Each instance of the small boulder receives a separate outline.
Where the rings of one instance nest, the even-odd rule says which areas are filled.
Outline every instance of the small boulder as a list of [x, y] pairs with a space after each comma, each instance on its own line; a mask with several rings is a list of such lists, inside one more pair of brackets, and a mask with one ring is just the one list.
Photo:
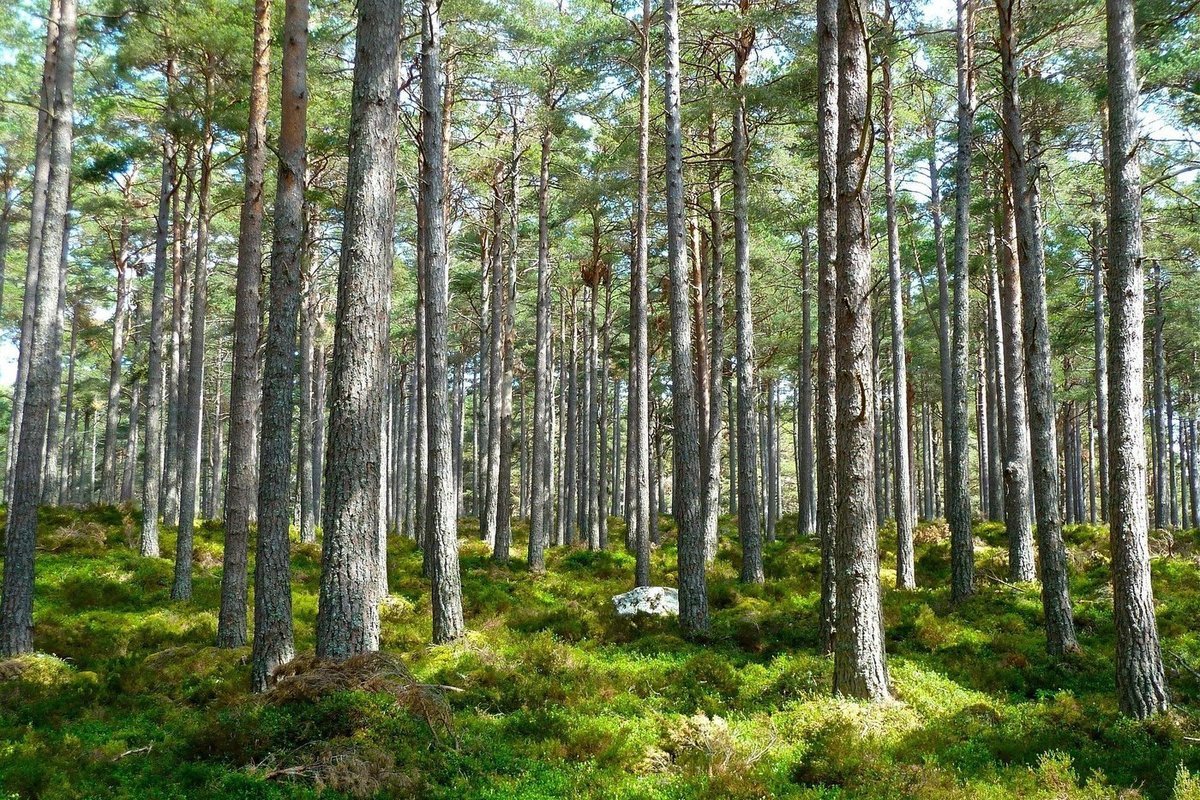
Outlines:
[[679, 610], [678, 592], [675, 588], [661, 587], [639, 587], [627, 592], [613, 597], [612, 599], [617, 615], [623, 617], [633, 617], [639, 615], [646, 615], [662, 617], [678, 616]]

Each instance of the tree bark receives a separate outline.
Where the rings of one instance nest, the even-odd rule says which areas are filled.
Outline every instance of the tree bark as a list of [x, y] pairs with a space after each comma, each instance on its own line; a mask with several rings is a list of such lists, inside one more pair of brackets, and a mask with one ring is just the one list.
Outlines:
[[680, 97], [679, 11], [677, 0], [664, 0], [663, 7], [666, 51], [666, 80], [665, 84], [668, 271], [670, 282], [670, 312], [672, 332], [672, 396], [676, 459], [679, 469], [676, 481], [679, 514], [677, 519], [680, 622], [684, 635], [702, 635], [709, 627], [703, 521], [700, 506], [699, 422], [693, 357], [685, 228]]
[[1022, 303], [1012, 190], [1006, 177], [999, 194], [997, 214], [998, 229], [997, 244], [1000, 271], [1001, 311], [1003, 328], [1006, 389], [1005, 422], [1006, 433], [1004, 474], [1005, 502], [1005, 519], [1009, 548], [1009, 578], [1013, 581], [1032, 581], [1035, 577], [1029, 465], [1030, 461], [1030, 447], [1025, 380], [1025, 348], [1022, 324]]
[[[380, 506], [380, 447], [381, 417], [387, 377], [387, 311], [391, 280], [395, 210], [395, 165], [397, 118], [398, 43], [402, 22], [399, 6], [384, 0], [359, 1], [349, 149], [345, 225], [339, 275], [323, 518], [323, 560], [317, 624], [317, 657], [337, 661], [378, 648], [380, 628], [377, 589], [377, 541]], [[442, 394], [443, 414], [448, 398]]]
[[201, 159], [194, 261], [195, 268], [192, 283], [191, 327], [189, 347], [186, 400], [180, 416], [181, 433], [179, 451], [181, 463], [179, 514], [174, 580], [170, 597], [175, 600], [189, 600], [192, 593], [193, 542], [201, 448], [201, 427], [203, 405], [205, 322], [207, 303], [209, 204], [214, 136], [212, 85], [215, 58], [208, 55], [205, 70], [205, 106], [203, 129], [203, 150]]
[[457, 543], [457, 522], [454, 516], [452, 489], [451, 451], [446, 374], [447, 346], [448, 267], [446, 246], [445, 203], [446, 185], [443, 118], [444, 78], [441, 62], [441, 25], [435, 0], [424, 0], [422, 21], [421, 83], [424, 112], [422, 127], [425, 152], [422, 201], [426, 209], [425, 244], [427, 409], [429, 436], [428, 532], [432, 566], [433, 639], [436, 644], [459, 639], [465, 633]]
[[739, 33], [734, 49], [735, 62], [734, 71], [735, 102], [732, 137], [734, 208], [736, 335], [736, 364], [738, 492], [738, 528], [742, 549], [741, 581], [745, 583], [763, 583], [765, 579], [763, 565], [758, 478], [758, 434], [755, 404], [754, 348], [749, 255], [748, 192], [749, 184], [745, 83], [748, 64], [754, 41], [754, 29], [746, 25]]
[[1111, 325], [1109, 355], [1109, 446], [1110, 506], [1109, 510], [1116, 644], [1116, 681], [1119, 704], [1122, 712], [1141, 719], [1168, 709], [1168, 697], [1157, 630], [1151, 583], [1145, 491], [1146, 470], [1143, 413], [1144, 283], [1141, 234], [1141, 178], [1137, 152], [1138, 79], [1136, 74], [1134, 8], [1130, 0], [1107, 0], [1107, 68], [1109, 88], [1109, 133], [1112, 161], [1108, 176], [1109, 279], [1108, 292]]
[[1057, 657], [1078, 650], [1070, 602], [1066, 560], [1058, 493], [1058, 457], [1055, 434], [1053, 384], [1047, 308], [1045, 292], [1045, 269], [1037, 207], [1036, 172], [1027, 156], [1022, 125], [1012, 0], [996, 0], [1000, 21], [1000, 49], [1003, 83], [1003, 108], [1004, 144], [1012, 179], [1020, 270], [1032, 463], [1040, 575], [1049, 654]]
[[43, 447], [54, 362], [59, 356], [52, 348], [59, 287], [58, 274], [68, 202], [72, 147], [77, 8], [74, 0], [61, 0], [57, 24], [50, 26], [48, 34], [57, 36], [56, 58], [52, 65], [52, 99], [46, 183], [46, 196], [37, 282], [33, 298], [36, 308], [28, 344], [29, 370], [14, 473], [14, 489], [8, 511], [2, 588], [0, 592], [0, 655], [11, 657], [33, 651], [34, 556], [43, 464]]
[[259, 451], [258, 530], [256, 545], [254, 628], [251, 681], [253, 691], [264, 691], [273, 681], [274, 671], [294, 656], [291, 597], [289, 527], [291, 519], [290, 476], [294, 386], [296, 379], [297, 318], [301, 301], [301, 276], [305, 231], [307, 80], [308, 0], [285, 0], [281, 73], [281, 109], [267, 334], [262, 392], [262, 410]]
[[870, 291], [871, 285], [867, 135], [869, 95], [865, 8], [862, 0], [839, 0], [837, 14], [839, 63], [837, 175], [837, 261], [838, 265], [836, 361], [837, 433], [837, 637], [834, 658], [834, 692], [845, 696], [881, 701], [890, 697], [882, 621], [875, 502], [872, 483], [874, 471], [874, 418], [870, 405], [875, 389], [871, 360], [872, 314]]
[[836, 567], [837, 533], [836, 357], [838, 277], [838, 215], [836, 195], [837, 153], [839, 123], [838, 24], [838, 0], [817, 0], [818, 81], [819, 85], [817, 116], [818, 150], [817, 179], [818, 185], [817, 216], [818, 276], [818, 340], [815, 436], [816, 448], [817, 533], [821, 551], [821, 588], [819, 618], [820, 649], [823, 654], [832, 654], [835, 648], [837, 573]]
[[[881, 63], [884, 128], [884, 176], [886, 200], [891, 330], [893, 435], [892, 439], [895, 485], [893, 496], [897, 533], [896, 586], [900, 589], [914, 589], [916, 585], [913, 535], [915, 518], [912, 507], [912, 497], [907, 396], [907, 370], [904, 334], [904, 317], [895, 170], [895, 125], [893, 101], [891, 56], [885, 48]], [[890, 36], [895, 36], [889, 1], [886, 8]]]

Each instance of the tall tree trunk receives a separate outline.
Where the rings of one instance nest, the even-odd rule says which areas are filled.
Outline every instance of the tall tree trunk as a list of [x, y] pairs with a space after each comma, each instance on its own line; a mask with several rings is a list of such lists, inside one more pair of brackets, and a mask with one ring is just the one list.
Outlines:
[[59, 356], [52, 348], [59, 287], [58, 276], [68, 201], [72, 147], [76, 34], [76, 0], [61, 0], [57, 24], [49, 26], [48, 35], [57, 36], [56, 59], [53, 64], [51, 112], [45, 206], [36, 290], [33, 297], [36, 308], [28, 344], [29, 370], [14, 474], [14, 489], [8, 511], [2, 588], [0, 592], [0, 655], [10, 657], [33, 651], [34, 556], [43, 462], [43, 447], [54, 362]]
[[709, 621], [704, 552], [704, 533], [700, 507], [701, 489], [700, 483], [699, 424], [689, 308], [687, 253], [685, 242], [684, 198], [680, 98], [679, 9], [677, 0], [664, 0], [663, 7], [666, 52], [666, 80], [665, 84], [668, 271], [670, 279], [670, 311], [672, 331], [672, 397], [676, 459], [679, 469], [676, 478], [679, 512], [677, 520], [680, 624], [685, 635], [699, 635], [708, 629]]
[[5, 498], [12, 502], [15, 485], [15, 467], [19, 452], [19, 444], [25, 407], [25, 396], [33, 349], [31, 339], [34, 327], [48, 197], [54, 127], [53, 105], [57, 100], [56, 89], [57, 69], [60, 58], [61, 17], [63, 0], [50, 0], [46, 19], [47, 31], [38, 109], [31, 194], [29, 233], [26, 251], [26, 269], [21, 317], [18, 359], [6, 456]]
[[[65, 324], [66, 291], [71, 224], [69, 215], [70, 205], [68, 188], [68, 214], [64, 223], [62, 236], [63, 240], [56, 278], [59, 282], [51, 347], [56, 356], [52, 364], [51, 394], [49, 403], [41, 494], [43, 504], [54, 504], [59, 503], [58, 492], [63, 465], [60, 461], [60, 435], [59, 414], [62, 396], [62, 363], [61, 358], [63, 329]], [[136, 426], [135, 405], [131, 410], [131, 432]], [[127, 502], [126, 498], [122, 497], [122, 502]]]
[[1153, 401], [1152, 422], [1154, 465], [1153, 483], [1154, 487], [1154, 527], [1160, 529], [1167, 527], [1168, 513], [1168, 497], [1167, 484], [1168, 462], [1166, 454], [1166, 397], [1165, 352], [1163, 335], [1165, 319], [1162, 291], [1164, 282], [1161, 261], [1153, 260], [1153, 288], [1154, 310], [1152, 347], [1153, 367]]
[[[269, 302], [269, 320], [265, 349], [259, 455], [258, 526], [256, 545], [254, 626], [251, 679], [253, 691], [262, 691], [272, 683], [275, 670], [294, 656], [290, 572], [290, 476], [294, 386], [296, 379], [297, 318], [301, 302], [301, 275], [305, 233], [305, 217], [307, 85], [308, 0], [285, 0], [281, 73], [281, 111]], [[309, 388], [301, 384], [302, 395]]]
[[421, 184], [426, 215], [425, 240], [427, 400], [429, 439], [428, 531], [432, 566], [433, 641], [440, 644], [460, 638], [465, 633], [457, 543], [457, 522], [454, 517], [446, 371], [447, 347], [448, 266], [446, 245], [445, 204], [446, 186], [443, 115], [443, 74], [441, 62], [441, 24], [434, 0], [423, 0], [422, 21], [421, 84], [424, 113], [422, 121], [425, 172]]
[[231, 382], [227, 496], [220, 614], [218, 618], [217, 646], [237, 648], [246, 644], [248, 539], [256, 490], [255, 439], [261, 393], [259, 359], [262, 265], [263, 179], [266, 157], [266, 120], [268, 108], [268, 75], [270, 67], [271, 0], [255, 0], [253, 51], [250, 74], [249, 119], [245, 141], [244, 191], [241, 208], [237, 258]]
[[734, 74], [735, 102], [732, 138], [734, 207], [735, 271], [737, 393], [738, 527], [742, 550], [741, 581], [747, 583], [764, 583], [758, 478], [758, 435], [755, 404], [754, 348], [749, 253], [748, 192], [748, 137], [745, 91], [746, 72], [755, 37], [754, 28], [747, 26], [740, 31], [734, 48], [735, 60]]
[[115, 503], [118, 498], [117, 456], [118, 446], [118, 429], [122, 388], [122, 372], [125, 346], [128, 330], [128, 316], [131, 309], [133, 281], [133, 266], [130, 262], [130, 221], [128, 217], [128, 209], [132, 187], [131, 183], [126, 183], [122, 191], [125, 208], [122, 212], [117, 239], [112, 248], [113, 261], [117, 279], [113, 325], [112, 347], [110, 353], [104, 440], [104, 452], [102, 470], [102, 499], [108, 503]]
[[[379, 512], [381, 418], [387, 375], [388, 298], [390, 293], [395, 213], [395, 164], [397, 121], [398, 43], [402, 22], [399, 6], [384, 0], [361, 0], [359, 4], [349, 147], [345, 225], [339, 274], [323, 519], [322, 573], [317, 623], [317, 657], [338, 661], [379, 648], [379, 631], [377, 541]], [[440, 397], [443, 414], [448, 397]]]
[[527, 561], [530, 571], [536, 573], [545, 572], [545, 551], [549, 544], [551, 515], [551, 376], [550, 341], [552, 335], [550, 313], [550, 284], [551, 274], [549, 234], [549, 181], [553, 134], [550, 125], [541, 128], [538, 189], [538, 251], [537, 274], [534, 408], [532, 458], [531, 514]]
[[514, 443], [513, 423], [514, 319], [518, 251], [519, 217], [519, 163], [521, 154], [517, 116], [514, 110], [512, 118], [512, 147], [508, 173], [509, 185], [507, 195], [509, 246], [508, 250], [509, 262], [501, 272], [504, 298], [500, 329], [498, 333], [502, 366], [500, 400], [499, 449], [499, 484], [498, 511], [493, 558], [500, 563], [506, 562], [511, 558], [513, 508], [512, 467]]
[[[142, 528], [139, 543], [140, 554], [145, 557], [157, 557], [160, 551], [159, 534], [160, 496], [163, 467], [163, 357], [164, 312], [171, 203], [175, 193], [177, 145], [170, 129], [173, 111], [171, 94], [175, 68], [173, 60], [168, 60], [165, 71], [168, 95], [163, 127], [162, 163], [156, 223], [149, 338], [146, 414], [146, 455], [144, 463], [142, 489]], [[73, 378], [69, 378], [68, 392], [72, 391]]]
[[1136, 147], [1138, 143], [1137, 112], [1139, 103], [1134, 41], [1135, 27], [1133, 3], [1128, 0], [1107, 0], [1107, 69], [1109, 88], [1109, 132], [1112, 161], [1108, 176], [1109, 279], [1108, 292], [1111, 326], [1109, 354], [1109, 446], [1110, 506], [1109, 510], [1116, 647], [1116, 681], [1120, 710], [1139, 719], [1167, 710], [1168, 700], [1152, 594], [1145, 494], [1146, 476], [1143, 413], [1144, 283], [1141, 235], [1141, 176]]
[[811, 274], [811, 233], [806, 227], [802, 232], [801, 288], [802, 322], [800, 358], [797, 373], [796, 429], [798, 504], [798, 534], [804, 537], [812, 536], [815, 529], [813, 410], [812, 351], [811, 333], [812, 329]]
[[717, 130], [715, 116], [710, 119], [708, 148], [714, 158], [709, 185], [709, 215], [708, 246], [709, 259], [706, 295], [710, 298], [710, 324], [711, 340], [707, 380], [709, 392], [706, 442], [703, 509], [707, 560], [711, 563], [717, 555], [721, 483], [721, 418], [724, 402], [723, 370], [725, 354], [724, 307], [724, 236], [721, 213], [721, 167], [715, 158], [717, 150]]
[[195, 267], [192, 282], [191, 326], [188, 363], [186, 400], [180, 416], [181, 433], [179, 450], [181, 465], [179, 516], [174, 579], [171, 594], [173, 600], [191, 599], [194, 524], [196, 511], [203, 408], [205, 322], [207, 303], [209, 204], [214, 138], [212, 107], [213, 74], [215, 58], [208, 56], [205, 69], [205, 107], [203, 129], [203, 150], [201, 158], [194, 263]]
[[1039, 221], [1037, 215], [1036, 176], [1026, 152], [1022, 126], [1012, 0], [996, 0], [1000, 19], [1000, 51], [1004, 86], [1003, 99], [1004, 144], [1012, 180], [1020, 270], [1032, 463], [1040, 575], [1049, 654], [1059, 656], [1078, 649], [1070, 603], [1065, 548], [1063, 544], [1058, 492], [1058, 458], [1055, 435], [1053, 385], [1045, 284], [1045, 269]]
[[951, 536], [951, 596], [958, 603], [974, 593], [974, 552], [968, 489], [969, 471], [968, 373], [969, 243], [971, 157], [975, 106], [973, 63], [973, 0], [957, 0], [957, 135], [952, 328], [950, 345], [949, 404], [943, 409], [948, 418], [948, 457], [946, 463], [946, 507]]
[[1107, 521], [1109, 504], [1108, 451], [1108, 379], [1106, 337], [1106, 322], [1104, 304], [1105, 287], [1104, 278], [1105, 265], [1102, 250], [1103, 243], [1101, 238], [1100, 221], [1096, 219], [1091, 229], [1092, 293], [1094, 324], [1094, 348], [1096, 396], [1096, 417], [1095, 430], [1097, 445], [1099, 472], [1098, 476], [1101, 519]]
[[1022, 323], [1022, 305], [1012, 189], [1006, 177], [999, 192], [997, 213], [999, 273], [1006, 381], [1004, 486], [1005, 490], [1005, 519], [1009, 548], [1009, 578], [1014, 581], [1032, 581], [1035, 576], [1029, 466], [1030, 446], [1025, 383], [1025, 351]]
[[871, 358], [872, 321], [869, 210], [867, 135], [869, 93], [865, 9], [862, 0], [838, 0], [839, 71], [837, 173], [837, 262], [838, 266], [836, 359], [837, 435], [837, 637], [834, 658], [834, 692], [846, 696], [881, 701], [890, 697], [882, 621], [875, 505], [872, 482], [874, 470], [874, 418], [870, 406], [875, 389]]
[[648, 304], [648, 241], [649, 179], [648, 174], [651, 76], [650, 61], [652, 10], [651, 0], [643, 0], [640, 34], [638, 154], [637, 159], [637, 196], [634, 242], [635, 249], [630, 285], [630, 375], [629, 425], [631, 433], [628, 455], [632, 476], [631, 519], [635, 558], [635, 586], [648, 586], [650, 582], [651, 501], [650, 464], [649, 360], [647, 310]]
[[[895, 170], [895, 126], [893, 100], [891, 56], [885, 48], [881, 65], [882, 73], [885, 160], [884, 175], [886, 200], [891, 329], [893, 434], [892, 441], [895, 481], [894, 508], [897, 530], [896, 583], [898, 589], [914, 589], [916, 585], [913, 536], [915, 517], [912, 507], [912, 497], [907, 396], [907, 370], [904, 334], [904, 303], [901, 270]], [[895, 35], [889, 1], [886, 5], [890, 37]]]
[[817, 0], [818, 81], [819, 85], [817, 117], [818, 138], [817, 265], [818, 293], [817, 305], [818, 343], [815, 435], [816, 447], [817, 532], [821, 551], [821, 589], [819, 619], [820, 650], [825, 654], [832, 654], [835, 648], [837, 573], [837, 491], [836, 364], [838, 269], [837, 151], [839, 126], [838, 19], [838, 0]]

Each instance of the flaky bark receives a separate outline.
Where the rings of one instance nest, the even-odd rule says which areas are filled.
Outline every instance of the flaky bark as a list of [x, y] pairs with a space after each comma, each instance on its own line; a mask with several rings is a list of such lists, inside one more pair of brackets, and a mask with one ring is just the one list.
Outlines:
[[1108, 177], [1109, 280], [1108, 293], [1111, 322], [1109, 356], [1109, 446], [1110, 506], [1109, 510], [1116, 647], [1116, 684], [1121, 711], [1142, 718], [1167, 710], [1168, 698], [1156, 623], [1151, 583], [1146, 500], [1146, 464], [1143, 414], [1144, 282], [1141, 235], [1141, 178], [1137, 152], [1138, 85], [1135, 60], [1133, 3], [1129, 0], [1107, 0], [1109, 127], [1112, 162]]
[[272, 0], [255, 0], [253, 52], [250, 75], [249, 118], [245, 142], [244, 192], [241, 209], [236, 272], [233, 357], [231, 377], [228, 481], [224, 519], [225, 532], [220, 613], [218, 618], [217, 645], [224, 647], [240, 647], [246, 643], [248, 537], [256, 489], [255, 450], [256, 426], [261, 398], [259, 359], [261, 308], [263, 198], [263, 176], [266, 158], [266, 120], [268, 108], [268, 76], [270, 64], [270, 21]]
[[284, 18], [280, 126], [269, 305], [259, 451], [258, 532], [256, 544], [254, 629], [251, 682], [254, 691], [262, 691], [271, 683], [275, 670], [294, 656], [291, 601], [289, 528], [291, 519], [290, 475], [297, 320], [300, 305], [301, 263], [304, 243], [306, 158], [308, 0], [286, 0]]
[[49, 141], [45, 212], [34, 301], [36, 305], [28, 350], [29, 373], [24, 398], [24, 413], [14, 471], [14, 489], [8, 511], [2, 588], [0, 592], [0, 655], [8, 657], [33, 651], [34, 556], [43, 462], [43, 448], [54, 363], [60, 355], [51, 347], [59, 292], [59, 269], [68, 201], [72, 148], [77, 8], [74, 0], [62, 0], [58, 23], [49, 30], [57, 37], [57, 60], [53, 65], [52, 120]]
[[692, 343], [687, 252], [685, 241], [684, 199], [680, 105], [679, 9], [677, 0], [665, 0], [663, 6], [666, 52], [666, 81], [665, 85], [668, 270], [670, 281], [670, 312], [672, 332], [672, 398], [674, 421], [674, 441], [678, 471], [676, 482], [680, 624], [685, 635], [698, 635], [707, 631], [709, 624], [703, 523], [700, 506], [701, 488], [700, 482], [699, 423]]
[[862, 0], [838, 0], [839, 72], [837, 174], [838, 265], [836, 361], [837, 433], [837, 637], [834, 655], [834, 691], [845, 696], [880, 701], [890, 697], [882, 621], [874, 486], [874, 418], [870, 404], [876, 389], [871, 361], [872, 335], [871, 281], [867, 135], [869, 94], [865, 10]]
[[386, 389], [387, 311], [391, 280], [395, 210], [395, 161], [398, 114], [396, 91], [398, 76], [397, 50], [402, 21], [399, 6], [386, 0], [361, 0], [358, 5], [356, 56], [352, 96], [345, 218], [338, 286], [323, 520], [322, 571], [316, 634], [318, 658], [340, 660], [378, 648], [380, 626], [378, 609], [376, 547], [380, 509], [380, 441], [382, 408]]
[[441, 25], [435, 0], [424, 0], [422, 19], [421, 82], [424, 113], [422, 123], [425, 169], [422, 186], [426, 217], [425, 234], [427, 412], [429, 435], [428, 531], [432, 569], [433, 641], [441, 643], [458, 639], [465, 633], [457, 543], [457, 521], [454, 516], [453, 486], [447, 377], [447, 346], [448, 266], [446, 245], [445, 204], [446, 185], [443, 116], [443, 74], [441, 64]]
[[819, 85], [817, 125], [818, 129], [817, 271], [818, 289], [818, 352], [815, 432], [816, 436], [817, 530], [821, 551], [820, 644], [823, 654], [833, 653], [835, 640], [837, 499], [836, 494], [836, 354], [838, 217], [836, 202], [837, 145], [839, 116], [838, 101], [838, 0], [817, 0], [818, 75]]

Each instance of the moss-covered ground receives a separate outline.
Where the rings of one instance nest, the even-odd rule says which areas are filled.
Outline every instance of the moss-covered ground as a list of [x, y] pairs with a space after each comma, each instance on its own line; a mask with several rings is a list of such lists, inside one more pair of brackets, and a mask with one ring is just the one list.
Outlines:
[[[990, 523], [977, 525], [979, 594], [960, 608], [949, 605], [945, 529], [929, 523], [918, 530], [918, 591], [894, 592], [892, 571], [884, 566], [886, 637], [896, 702], [876, 707], [831, 697], [831, 661], [816, 652], [817, 556], [815, 544], [792, 537], [786, 519], [779, 541], [767, 547], [765, 587], [738, 585], [736, 531], [723, 521], [721, 553], [709, 576], [714, 628], [709, 642], [684, 642], [671, 622], [627, 623], [613, 615], [609, 597], [630, 587], [634, 560], [618, 549], [624, 533], [614, 519], [610, 552], [554, 549], [546, 576], [531, 576], [520, 563], [496, 567], [464, 521], [462, 563], [469, 637], [456, 645], [431, 647], [428, 588], [412, 543], [393, 540], [389, 563], [392, 596], [383, 609], [383, 649], [402, 659], [419, 686], [396, 690], [401, 682], [342, 680], [264, 699], [248, 695], [248, 650], [213, 649], [220, 580], [221, 526], [209, 523], [199, 532], [194, 600], [170, 602], [171, 560], [140, 558], [129, 545], [139, 524], [131, 511], [99, 508], [43, 511], [37, 566], [36, 656], [0, 663], [0, 798], [242, 798], [379, 797], [480, 798], [1094, 798], [1200, 798], [1200, 617], [1200, 567], [1191, 533], [1155, 537], [1154, 585], [1175, 711], [1146, 723], [1126, 720], [1116, 712], [1107, 540], [1103, 527], [1080, 526], [1067, 529], [1083, 654], [1058, 664], [1044, 654], [1037, 587], [1006, 584], [1003, 529]], [[293, 547], [294, 605], [298, 651], [313, 650], [320, 554], [315, 545]], [[654, 556], [654, 582], [673, 585], [675, 556], [670, 530]], [[883, 531], [883, 564], [891, 564], [893, 541]], [[174, 552], [173, 534], [166, 532], [163, 553]]]

